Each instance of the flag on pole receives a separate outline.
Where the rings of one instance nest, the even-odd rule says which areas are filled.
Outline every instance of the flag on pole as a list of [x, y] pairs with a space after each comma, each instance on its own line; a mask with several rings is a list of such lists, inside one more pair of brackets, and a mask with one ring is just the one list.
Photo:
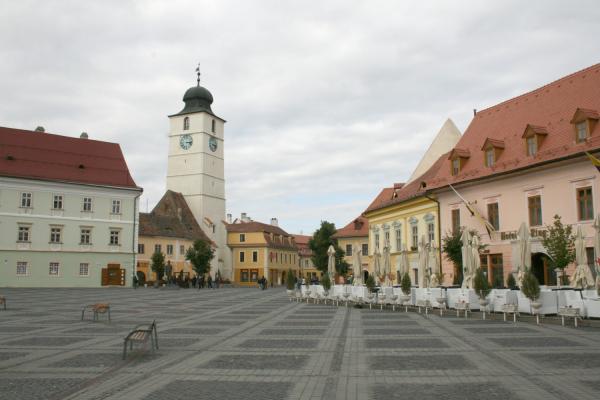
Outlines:
[[[491, 239], [491, 233], [496, 231], [493, 225], [485, 218], [481, 215], [476, 207], [465, 199], [464, 197], [460, 195], [456, 189], [451, 185], [449, 186], [461, 200], [465, 206], [472, 216], [476, 217], [485, 227], [488, 234]], [[600, 164], [600, 159], [599, 162]]]
[[597, 158], [588, 152], [585, 152], [585, 153], [588, 157], [592, 163], [596, 168], [600, 173], [600, 159]]

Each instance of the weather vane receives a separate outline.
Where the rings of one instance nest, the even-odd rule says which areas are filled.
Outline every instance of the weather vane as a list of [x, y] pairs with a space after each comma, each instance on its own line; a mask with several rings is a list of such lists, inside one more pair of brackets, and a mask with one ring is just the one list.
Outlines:
[[201, 76], [200, 69], [200, 63], [198, 63], [198, 65], [196, 69], [197, 77], [197, 86], [199, 86], [200, 82], [200, 74]]

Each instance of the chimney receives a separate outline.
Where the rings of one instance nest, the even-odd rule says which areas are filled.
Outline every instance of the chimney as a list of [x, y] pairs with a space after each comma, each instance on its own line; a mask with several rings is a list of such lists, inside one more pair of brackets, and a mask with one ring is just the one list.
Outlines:
[[35, 132], [39, 132], [43, 133], [45, 132], [45, 128], [43, 126], [39, 126], [35, 128]]
[[241, 221], [244, 222], [250, 222], [251, 219], [247, 216], [247, 213], [243, 212], [245, 213], [241, 213]]
[[477, 109], [473, 109], [473, 116], [476, 116], [477, 114]]
[[279, 227], [278, 226], [278, 219], [276, 218], [271, 218], [271, 220], [270, 224], [273, 226]]
[[81, 139], [88, 139], [88, 135], [87, 132], [82, 132], [80, 136]]
[[232, 214], [228, 213], [226, 216], [227, 223], [230, 224], [232, 223]]

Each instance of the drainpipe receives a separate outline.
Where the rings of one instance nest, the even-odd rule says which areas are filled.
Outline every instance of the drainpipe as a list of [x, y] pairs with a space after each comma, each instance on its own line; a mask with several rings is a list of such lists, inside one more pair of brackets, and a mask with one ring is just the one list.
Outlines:
[[137, 273], [136, 256], [137, 252], [135, 238], [136, 240], [136, 214], [139, 220], [138, 209], [138, 200], [142, 194], [143, 190], [144, 189], [140, 189], [140, 191], [134, 198], [134, 210], [133, 219], [132, 242], [132, 255], [133, 263], [132, 261], [133, 268], [132, 266], [133, 273], [132, 278], [132, 284], [133, 286], [133, 281], [134, 275], [135, 277]]
[[441, 230], [441, 219], [440, 204], [438, 200], [430, 196], [426, 193], [423, 196], [430, 200], [436, 203], [437, 206], [438, 222], [437, 228], [439, 241], [438, 245], [438, 249], [440, 262], [440, 271], [442, 268], [442, 246], [441, 241], [442, 243]]

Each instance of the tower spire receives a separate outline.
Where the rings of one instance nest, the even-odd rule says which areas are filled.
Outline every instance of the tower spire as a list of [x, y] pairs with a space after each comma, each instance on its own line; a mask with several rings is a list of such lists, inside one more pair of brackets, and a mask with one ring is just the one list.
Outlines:
[[200, 69], [200, 63], [198, 63], [198, 65], [196, 69], [197, 77], [197, 86], [200, 86], [200, 74], [201, 76]]

